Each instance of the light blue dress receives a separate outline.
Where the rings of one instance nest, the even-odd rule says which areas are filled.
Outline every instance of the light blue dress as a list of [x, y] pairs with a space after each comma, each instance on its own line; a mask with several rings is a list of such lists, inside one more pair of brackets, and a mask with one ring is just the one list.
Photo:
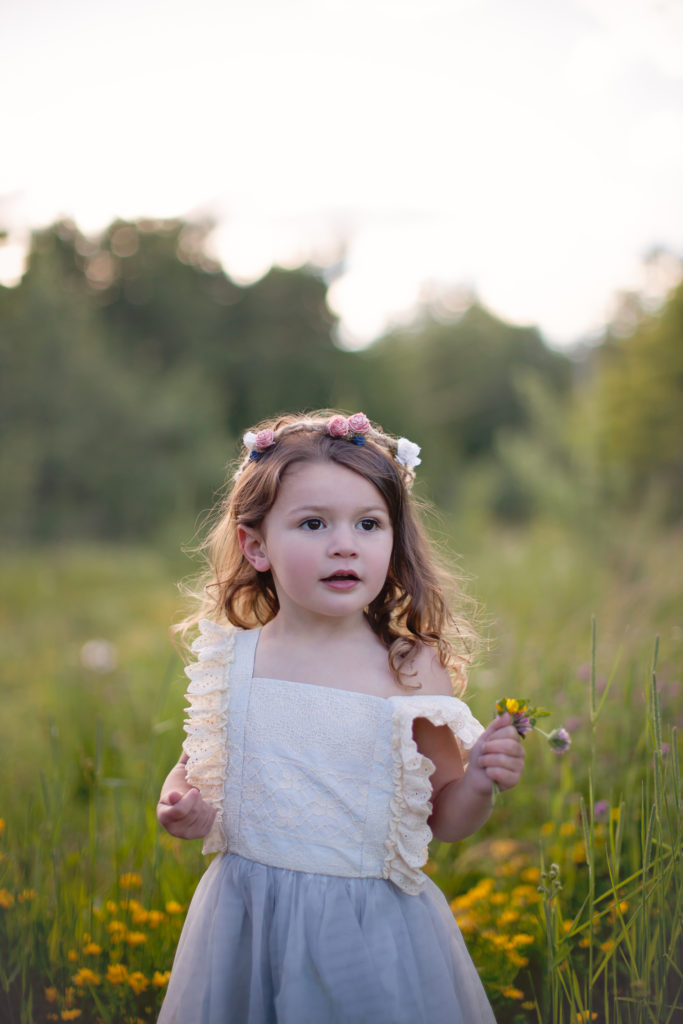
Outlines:
[[288, 681], [253, 677], [259, 630], [237, 631], [204, 620], [194, 648], [199, 660], [186, 670], [190, 678], [187, 730], [188, 778], [217, 809], [215, 823], [203, 851], [217, 854], [196, 889], [180, 940], [158, 1024], [496, 1024], [485, 993], [444, 896], [422, 871], [428, 843], [432, 763], [420, 754], [413, 739], [413, 721], [419, 716], [450, 727], [464, 750], [470, 748], [483, 729], [458, 698], [422, 695], [388, 698]]

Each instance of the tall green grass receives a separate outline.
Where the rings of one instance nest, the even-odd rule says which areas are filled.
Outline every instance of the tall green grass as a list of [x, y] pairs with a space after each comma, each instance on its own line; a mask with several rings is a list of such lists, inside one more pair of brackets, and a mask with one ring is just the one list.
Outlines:
[[[681, 788], [676, 726], [671, 729], [671, 745], [663, 743], [661, 706], [656, 674], [657, 642], [650, 682], [646, 687], [648, 701], [644, 741], [652, 756], [651, 766], [638, 787], [621, 791], [612, 806], [596, 812], [596, 753], [600, 745], [599, 726], [610, 687], [597, 699], [594, 657], [590, 689], [591, 758], [587, 796], [580, 797], [580, 821], [585, 858], [582, 903], [562, 901], [562, 872], [557, 862], [544, 867], [540, 886], [547, 945], [544, 1003], [550, 1019], [558, 1024], [580, 1020], [618, 1021], [631, 1024], [671, 1024], [683, 1010], [683, 975], [681, 971], [681, 924], [683, 912], [683, 877], [681, 873]], [[597, 832], [601, 816], [607, 816], [607, 834]]]
[[[449, 897], [501, 1022], [673, 1022], [682, 1011], [680, 964], [680, 783], [676, 713], [680, 713], [682, 637], [680, 583], [683, 554], [680, 534], [654, 533], [637, 524], [597, 542], [546, 524], [526, 533], [464, 532], [459, 538], [474, 592], [487, 608], [492, 646], [472, 676], [469, 697], [475, 714], [487, 721], [500, 693], [522, 694], [552, 710], [551, 726], [566, 723], [574, 734], [571, 752], [560, 760], [530, 735], [524, 783], [501, 799], [483, 832], [458, 846], [434, 845], [429, 869]], [[3, 734], [0, 783], [0, 1020], [13, 1024], [68, 1019], [109, 1023], [155, 1019], [186, 905], [205, 864], [196, 843], [181, 843], [160, 832], [153, 815], [158, 788], [181, 743], [184, 679], [166, 630], [180, 607], [174, 583], [185, 567], [157, 552], [90, 547], [16, 554], [4, 560], [1, 588]], [[99, 669], [83, 658], [83, 645], [97, 638], [113, 645]], [[655, 666], [651, 649], [660, 636]]]

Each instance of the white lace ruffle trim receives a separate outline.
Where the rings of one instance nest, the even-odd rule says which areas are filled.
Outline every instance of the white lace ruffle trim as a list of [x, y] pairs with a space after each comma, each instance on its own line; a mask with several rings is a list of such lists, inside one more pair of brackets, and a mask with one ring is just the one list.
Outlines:
[[427, 860], [427, 846], [433, 837], [427, 822], [431, 813], [431, 790], [430, 776], [434, 769], [433, 763], [419, 752], [413, 736], [413, 724], [416, 718], [425, 718], [437, 726], [448, 725], [462, 749], [470, 749], [483, 731], [483, 727], [473, 716], [468, 706], [455, 697], [436, 696], [416, 699], [402, 698], [394, 702], [392, 746], [394, 795], [391, 802], [391, 821], [389, 834], [385, 844], [387, 854], [383, 868], [383, 875], [408, 894], [417, 894], [424, 887], [425, 877], [421, 869]]
[[229, 758], [228, 741], [229, 670], [234, 657], [235, 629], [222, 626], [204, 618], [199, 623], [200, 634], [192, 645], [192, 651], [198, 656], [198, 660], [184, 669], [190, 681], [186, 695], [189, 705], [184, 726], [187, 736], [182, 748], [188, 756], [186, 771], [187, 781], [201, 790], [203, 798], [218, 810], [211, 830], [204, 840], [203, 850], [205, 854], [223, 851], [228, 846], [224, 828], [224, 788]]

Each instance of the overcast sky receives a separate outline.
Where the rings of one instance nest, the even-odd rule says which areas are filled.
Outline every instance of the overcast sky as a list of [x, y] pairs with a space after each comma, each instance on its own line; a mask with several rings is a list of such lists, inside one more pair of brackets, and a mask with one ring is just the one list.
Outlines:
[[683, 254], [683, 4], [680, 0], [187, 0], [5, 0], [0, 8], [0, 223], [17, 243], [0, 248], [0, 274], [10, 281], [26, 231], [66, 214], [91, 233], [116, 218], [210, 216], [218, 225], [211, 243], [228, 271], [243, 282], [260, 276], [271, 263], [345, 260], [329, 294], [349, 343], [367, 341], [422, 300], [470, 288], [497, 314], [518, 323], [537, 323], [554, 344], [595, 333], [610, 312], [615, 291], [644, 285], [642, 258], [655, 245]]

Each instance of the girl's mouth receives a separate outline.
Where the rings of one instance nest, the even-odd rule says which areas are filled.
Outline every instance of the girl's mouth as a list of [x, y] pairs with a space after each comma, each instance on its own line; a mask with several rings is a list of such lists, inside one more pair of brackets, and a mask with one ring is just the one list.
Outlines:
[[335, 589], [348, 589], [355, 585], [359, 581], [359, 577], [353, 571], [338, 571], [325, 578], [321, 581]]

